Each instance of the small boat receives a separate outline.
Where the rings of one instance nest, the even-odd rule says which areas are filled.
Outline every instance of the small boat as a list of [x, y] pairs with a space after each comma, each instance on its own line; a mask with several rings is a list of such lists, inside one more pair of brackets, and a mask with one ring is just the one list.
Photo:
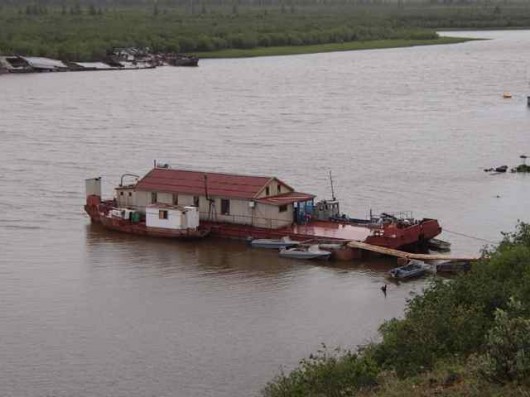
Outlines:
[[512, 98], [512, 94], [509, 92], [507, 91], [503, 93], [503, 98], [507, 99], [511, 99]]
[[191, 55], [181, 54], [175, 54], [174, 56], [170, 57], [169, 57], [167, 61], [170, 66], [188, 66], [194, 67], [198, 66], [199, 58], [196, 57]]
[[389, 274], [392, 278], [401, 279], [409, 279], [422, 276], [426, 273], [427, 269], [427, 265], [423, 261], [412, 259], [404, 266], [398, 267], [390, 270]]
[[449, 273], [454, 274], [462, 272], [468, 272], [471, 268], [471, 263], [468, 261], [444, 261], [436, 264], [436, 273]]
[[280, 239], [258, 239], [250, 240], [250, 245], [255, 248], [259, 248], [280, 249], [289, 248], [297, 246], [300, 243], [292, 240], [287, 236]]
[[434, 238], [429, 240], [427, 244], [429, 249], [436, 251], [444, 252], [446, 251], [450, 251], [451, 243], [438, 239]]
[[279, 255], [283, 257], [295, 259], [322, 259], [327, 260], [331, 255], [331, 251], [322, 250], [316, 245], [312, 245], [308, 247], [303, 247], [287, 248], [281, 249]]

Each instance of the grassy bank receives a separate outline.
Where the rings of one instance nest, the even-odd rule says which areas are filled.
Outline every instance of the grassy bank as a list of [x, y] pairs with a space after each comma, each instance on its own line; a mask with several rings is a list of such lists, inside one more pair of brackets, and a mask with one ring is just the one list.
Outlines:
[[233, 58], [248, 57], [271, 56], [319, 53], [341, 51], [393, 48], [426, 45], [453, 44], [464, 42], [474, 39], [447, 37], [438, 37], [440, 38], [428, 40], [398, 39], [362, 41], [358, 42], [334, 43], [316, 45], [296, 46], [263, 47], [251, 49], [227, 49], [209, 52], [201, 52], [195, 53], [202, 58]]
[[263, 395], [268, 397], [327, 396], [411, 396], [444, 395], [449, 396], [530, 395], [530, 225], [521, 223], [513, 234], [506, 234], [501, 244], [495, 249], [485, 251], [485, 258], [475, 265], [470, 273], [451, 280], [434, 279], [424, 293], [413, 298], [408, 304], [402, 320], [394, 319], [383, 324], [380, 329], [382, 340], [357, 351], [330, 352], [325, 349], [302, 361], [299, 367], [289, 374], [281, 374], [263, 389]]
[[439, 38], [435, 30], [445, 28], [470, 28], [519, 27], [530, 26], [530, 4], [517, 2], [483, 1], [467, 5], [459, 3], [448, 6], [418, 1], [397, 1], [393, 3], [367, 2], [363, 0], [348, 2], [329, 0], [324, 3], [313, 1], [284, 1], [260, 0], [256, 3], [242, 0], [163, 1], [150, 3], [138, 0], [129, 0], [125, 3], [83, 0], [62, 3], [57, 0], [19, 2], [0, 0], [0, 53], [45, 56], [66, 60], [101, 60], [115, 47], [147, 47], [156, 52], [172, 52], [199, 53], [201, 57], [231, 57], [293, 54], [448, 43], [455, 39]]

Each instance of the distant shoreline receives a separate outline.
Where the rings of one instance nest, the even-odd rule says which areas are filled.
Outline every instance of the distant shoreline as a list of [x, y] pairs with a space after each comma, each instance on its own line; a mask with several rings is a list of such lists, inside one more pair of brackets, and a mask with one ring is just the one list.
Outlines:
[[294, 46], [268, 47], [261, 47], [250, 49], [225, 49], [216, 51], [202, 52], [196, 52], [195, 55], [203, 59], [222, 58], [246, 58], [251, 57], [274, 56], [309, 54], [330, 52], [397, 48], [430, 45], [455, 44], [479, 39], [470, 38], [448, 37], [440, 37], [436, 39], [426, 39], [417, 40], [411, 39], [399, 39], [360, 41], [341, 43], [334, 43], [314, 45]]

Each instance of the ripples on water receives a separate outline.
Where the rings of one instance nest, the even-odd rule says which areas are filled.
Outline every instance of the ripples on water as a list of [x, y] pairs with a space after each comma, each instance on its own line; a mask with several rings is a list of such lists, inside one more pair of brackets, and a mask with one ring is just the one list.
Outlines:
[[[423, 281], [390, 287], [386, 300], [379, 290], [391, 262], [319, 265], [280, 259], [272, 252], [250, 249], [240, 242], [208, 241], [188, 244], [143, 239], [111, 233], [90, 225], [82, 210], [85, 178], [102, 174], [108, 195], [122, 172], [145, 173], [155, 158], [181, 167], [278, 176], [301, 190], [329, 196], [327, 170], [333, 170], [337, 193], [345, 210], [360, 217], [374, 210], [413, 210], [417, 216], [436, 216], [447, 229], [498, 242], [500, 230], [511, 230], [517, 219], [527, 219], [530, 182], [525, 175], [486, 175], [481, 168], [504, 164], [515, 165], [529, 148], [530, 111], [525, 106], [529, 79], [528, 67], [529, 31], [466, 33], [498, 39], [457, 45], [235, 60], [204, 60], [198, 69], [173, 68], [115, 73], [71, 73], [0, 77], [0, 131], [2, 163], [0, 170], [0, 240], [3, 244], [0, 259], [0, 394], [8, 396], [81, 395], [106, 396], [251, 396], [285, 364], [289, 369], [321, 344], [351, 346], [371, 339], [382, 320], [400, 314], [411, 291], [421, 292]], [[446, 234], [459, 253], [476, 253], [484, 242]], [[513, 100], [502, 100], [503, 91], [512, 91]]]

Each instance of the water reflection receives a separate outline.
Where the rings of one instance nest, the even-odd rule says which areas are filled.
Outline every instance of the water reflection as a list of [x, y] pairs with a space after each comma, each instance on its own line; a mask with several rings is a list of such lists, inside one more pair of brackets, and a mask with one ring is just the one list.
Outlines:
[[372, 276], [384, 276], [389, 269], [396, 266], [396, 259], [386, 257], [375, 257], [350, 261], [304, 261], [281, 258], [276, 250], [251, 248], [246, 242], [238, 240], [211, 238], [198, 241], [183, 241], [136, 236], [108, 230], [97, 224], [90, 223], [86, 227], [86, 246], [87, 254], [90, 260], [109, 255], [115, 261], [114, 254], [118, 253], [120, 257], [118, 263], [143, 266], [151, 266], [160, 270], [162, 275], [170, 275], [175, 272], [180, 272], [183, 268], [196, 271], [203, 276], [230, 275], [236, 275], [241, 278], [273, 278], [292, 277], [299, 271], [305, 270], [309, 267], [317, 267], [339, 273], [356, 272]]

